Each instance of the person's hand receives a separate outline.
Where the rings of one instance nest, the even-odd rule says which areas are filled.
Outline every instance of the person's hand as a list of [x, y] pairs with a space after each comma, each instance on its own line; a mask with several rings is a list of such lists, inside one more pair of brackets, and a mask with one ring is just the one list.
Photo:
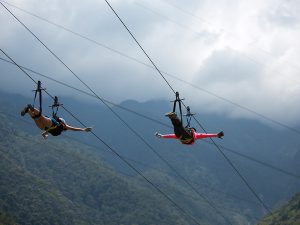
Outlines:
[[83, 131], [89, 132], [93, 129], [91, 127], [87, 127], [83, 129], [85, 130]]
[[43, 133], [42, 134], [43, 138], [46, 139], [48, 138], [48, 134], [49, 133], [45, 132]]
[[156, 137], [161, 138], [162, 135], [160, 133], [156, 132], [155, 135]]

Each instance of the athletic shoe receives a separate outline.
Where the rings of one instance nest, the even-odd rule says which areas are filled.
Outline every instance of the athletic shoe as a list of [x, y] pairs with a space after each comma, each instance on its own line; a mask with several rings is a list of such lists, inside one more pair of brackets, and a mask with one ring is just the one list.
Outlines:
[[177, 116], [176, 115], [176, 113], [174, 112], [169, 112], [164, 115], [170, 118]]
[[26, 112], [27, 114], [29, 109], [33, 110], [34, 109], [31, 104], [28, 104], [21, 112], [21, 116], [25, 116]]
[[28, 112], [29, 107], [27, 105], [21, 112], [21, 116], [25, 116], [26, 112], [27, 114]]

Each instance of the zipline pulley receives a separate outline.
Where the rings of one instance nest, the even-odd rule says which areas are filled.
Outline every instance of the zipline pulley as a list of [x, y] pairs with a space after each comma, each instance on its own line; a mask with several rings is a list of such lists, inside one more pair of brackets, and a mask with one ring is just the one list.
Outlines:
[[193, 116], [194, 115], [196, 114], [190, 112], [190, 108], [188, 105], [186, 109], [187, 109], [187, 113], [183, 116], [186, 116], [186, 119], [187, 123], [186, 128], [189, 128], [190, 127], [190, 123]]
[[56, 118], [57, 116], [57, 114], [59, 107], [63, 105], [64, 104], [60, 104], [58, 101], [58, 97], [56, 95], [54, 98], [54, 103], [50, 106], [48, 106], [52, 108], [52, 114], [53, 118]]
[[[183, 100], [185, 99], [180, 99], [179, 94], [179, 92], [176, 92], [176, 99], [173, 101], [171, 102], [174, 102], [173, 107], [173, 112], [176, 112], [177, 103], [178, 103], [179, 113], [180, 113], [181, 123], [183, 123], [182, 120], [183, 122], [182, 106], [181, 107], [182, 100]], [[187, 109], [187, 113], [184, 116], [186, 117], [186, 121], [187, 123], [185, 127], [188, 128], [190, 127], [191, 118], [196, 114], [194, 114], [190, 112], [190, 107], [188, 106], [185, 108]]]

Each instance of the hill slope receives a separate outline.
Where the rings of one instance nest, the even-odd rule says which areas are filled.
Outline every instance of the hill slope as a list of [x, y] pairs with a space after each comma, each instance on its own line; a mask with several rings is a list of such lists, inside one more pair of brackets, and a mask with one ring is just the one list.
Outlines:
[[299, 225], [300, 223], [300, 193], [299, 193], [291, 199], [288, 204], [285, 205], [281, 208], [279, 210], [275, 211], [273, 215], [265, 217], [262, 221], [257, 224], [258, 225]]
[[25, 134], [15, 128], [7, 127], [9, 120], [2, 115], [0, 123], [0, 191], [1, 195], [0, 204], [0, 223], [7, 224], [7, 220], [12, 224], [78, 224], [82, 225], [89, 224], [188, 224], [188, 220], [184, 219], [169, 203], [159, 197], [150, 189], [146, 189], [117, 174], [98, 160], [94, 161], [77, 153], [74, 149], [70, 148], [71, 144], [67, 145], [59, 141], [45, 141]]
[[[185, 224], [190, 222], [128, 167], [109, 152], [90, 135], [86, 133], [67, 132], [66, 134], [89, 145], [84, 145], [63, 136], [59, 137], [51, 137], [46, 141], [41, 139], [40, 132], [35, 126], [32, 120], [26, 116], [20, 120], [19, 111], [29, 100], [21, 96], [0, 94], [0, 110], [16, 116], [8, 118], [4, 113], [0, 114], [0, 138], [1, 150], [8, 160], [23, 170], [33, 178], [43, 181], [55, 193], [61, 195], [61, 200], [73, 203], [68, 206], [71, 215], [80, 211], [78, 219], [91, 224], [115, 224], [132, 222], [162, 224]], [[254, 224], [265, 212], [257, 201], [216, 150], [215, 147], [203, 141], [199, 141], [193, 146], [183, 146], [175, 140], [160, 140], [154, 137], [154, 131], [171, 132], [172, 128], [153, 123], [114, 106], [115, 110], [142, 136], [184, 177], [227, 218], [235, 225], [243, 225]], [[95, 132], [121, 154], [180, 205], [205, 225], [225, 224], [224, 219], [203, 198], [197, 194], [160, 160], [107, 110], [99, 104], [78, 102], [72, 99], [62, 100], [65, 106], [93, 127]], [[201, 121], [204, 121], [210, 132], [225, 130], [224, 140], [216, 140], [217, 143], [232, 148], [238, 152], [264, 161], [295, 173], [299, 167], [299, 136], [271, 128], [254, 121], [230, 119], [214, 115], [200, 115]], [[300, 189], [298, 180], [227, 151], [226, 153], [270, 208], [279, 202], [284, 201]], [[157, 101], [142, 103], [127, 101], [121, 105], [171, 125], [163, 115], [168, 110], [169, 102]], [[2, 216], [18, 223], [13, 214], [4, 210]], [[58, 112], [72, 125], [76, 126], [76, 122], [64, 112]], [[50, 105], [45, 98], [45, 105]]]

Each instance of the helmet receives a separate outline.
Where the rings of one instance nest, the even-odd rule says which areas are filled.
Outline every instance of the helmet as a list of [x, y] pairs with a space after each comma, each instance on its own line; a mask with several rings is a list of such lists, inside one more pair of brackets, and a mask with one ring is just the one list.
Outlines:
[[66, 124], [66, 121], [62, 118], [60, 116], [59, 120], [65, 124]]

